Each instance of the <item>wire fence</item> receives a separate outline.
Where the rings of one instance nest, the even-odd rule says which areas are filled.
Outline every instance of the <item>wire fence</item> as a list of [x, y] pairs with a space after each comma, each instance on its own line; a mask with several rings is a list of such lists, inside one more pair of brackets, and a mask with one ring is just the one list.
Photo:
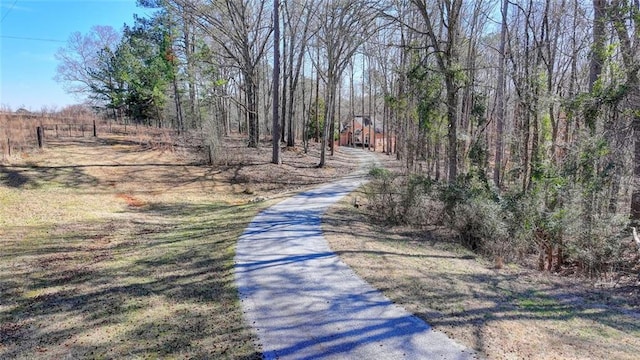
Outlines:
[[133, 136], [137, 142], [156, 148], [165, 148], [171, 151], [177, 145], [175, 140], [180, 139], [182, 144], [189, 142], [184, 135], [181, 139], [175, 130], [167, 128], [160, 128], [136, 124], [120, 123], [95, 117], [65, 117], [10, 114], [0, 114], [0, 160], [5, 161], [11, 157], [39, 150], [47, 146], [48, 142], [55, 140], [60, 141], [94, 137], [107, 134]]

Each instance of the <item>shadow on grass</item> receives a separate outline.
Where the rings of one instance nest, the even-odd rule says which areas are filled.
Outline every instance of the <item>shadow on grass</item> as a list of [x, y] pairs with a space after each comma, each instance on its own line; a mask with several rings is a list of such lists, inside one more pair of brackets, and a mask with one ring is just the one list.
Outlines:
[[[243, 322], [233, 276], [233, 262], [236, 240], [257, 211], [256, 205], [236, 206], [208, 202], [203, 195], [201, 203], [146, 203], [102, 222], [78, 222], [45, 226], [28, 226], [0, 229], [0, 358], [162, 358], [166, 357], [254, 359], [261, 358], [252, 335]], [[0, 185], [20, 189], [62, 186], [90, 193], [102, 190], [109, 193], [118, 181], [133, 183], [137, 181], [147, 189], [159, 185], [165, 188], [200, 182], [209, 185], [213, 176], [221, 182], [257, 184], [257, 189], [289, 189], [323, 182], [334, 177], [333, 173], [317, 171], [293, 177], [291, 169], [309, 169], [310, 159], [301, 159], [280, 167], [256, 159], [242, 160], [243, 153], [226, 167], [200, 167], [198, 162], [165, 163], [161, 161], [137, 162], [130, 156], [150, 149], [150, 145], [127, 139], [99, 138], [48, 139], [43, 158], [51, 151], [58, 151], [56, 162], [64, 165], [42, 165], [38, 162], [0, 167]], [[105, 176], [93, 176], [95, 168], [105, 168]], [[256, 178], [256, 168], [269, 176]]]
[[[144, 188], [140, 192], [149, 191], [153, 189], [165, 189], [169, 186], [173, 187], [186, 186], [197, 183], [208, 184], [216, 172], [212, 169], [202, 167], [195, 163], [164, 164], [160, 163], [139, 163], [135, 164], [100, 164], [57, 166], [42, 166], [31, 164], [20, 166], [0, 166], [0, 185], [20, 189], [36, 189], [49, 186], [88, 190], [92, 193], [99, 192], [113, 192], [113, 186], [120, 183], [125, 184], [137, 181], [144, 182]], [[92, 168], [101, 168], [107, 171], [109, 175], [98, 178], [87, 171]]]
[[44, 184], [58, 184], [63, 186], [72, 188], [87, 187], [96, 187], [99, 183], [97, 178], [86, 173], [83, 168], [78, 166], [62, 167], [43, 167], [35, 165], [28, 165], [26, 166], [10, 166], [0, 167], [0, 181], [0, 185], [3, 185], [16, 188], [37, 188]]
[[[205, 159], [172, 163], [159, 161], [141, 162], [131, 158], [131, 154], [149, 152], [155, 149], [150, 145], [142, 142], [124, 138], [111, 137], [99, 138], [57, 139], [51, 141], [46, 151], [55, 151], [66, 154], [66, 158], [75, 159], [77, 155], [89, 159], [84, 163], [74, 163], [59, 165], [42, 165], [34, 163], [0, 166], [0, 185], [21, 189], [37, 188], [46, 185], [54, 185], [72, 188], [85, 188], [99, 190], [104, 190], [118, 183], [125, 183], [138, 178], [149, 170], [161, 170], [164, 174], [143, 177], [150, 186], [169, 183], [177, 186], [186, 185], [215, 177], [223, 183], [240, 186], [242, 191], [248, 185], [252, 191], [263, 192], [280, 192], [282, 188], [292, 189], [321, 184], [335, 179], [337, 175], [326, 169], [322, 170], [309, 171], [315, 162], [294, 157], [288, 158], [282, 166], [274, 165], [269, 161], [258, 157], [254, 154], [245, 159], [248, 150], [244, 145], [241, 150], [236, 144], [224, 150], [238, 155], [224, 165], [205, 166]], [[101, 170], [108, 175], [96, 177], [91, 170]], [[95, 159], [91, 159], [88, 155], [95, 153]], [[192, 174], [193, 169], [201, 175]]]
[[[487, 340], [487, 332], [481, 331], [494, 323], [501, 323], [508, 328], [512, 322], [521, 322], [515, 329], [528, 326], [528, 331], [540, 331], [546, 329], [553, 338], [554, 343], [565, 344], [579, 352], [572, 355], [579, 357], [589, 354], [595, 358], [601, 358], [610, 352], [633, 357], [640, 349], [640, 342], [631, 340], [640, 336], [640, 313], [588, 299], [591, 295], [587, 289], [577, 287], [569, 288], [559, 284], [540, 285], [532, 283], [530, 287], [511, 287], [507, 284], [522, 281], [518, 275], [495, 274], [439, 276], [443, 286], [431, 288], [426, 295], [407, 291], [398, 302], [433, 304], [436, 310], [420, 311], [416, 315], [424, 319], [436, 328], [472, 327], [476, 329], [474, 336], [475, 348], [479, 350], [486, 349], [485, 344], [489, 342], [495, 343], [496, 339]], [[471, 293], [462, 292], [447, 284], [475, 284], [490, 284], [482, 290], [476, 290]], [[566, 330], [562, 331], [561, 324], [581, 324], [580, 329], [572, 329], [583, 333], [575, 338]], [[465, 302], [471, 297], [483, 305], [465, 309]], [[593, 345], [597, 345], [598, 350], [588, 350]], [[400, 288], [390, 288], [390, 292], [397, 292]], [[550, 325], [538, 325], [547, 321]]]
[[[203, 161], [181, 161], [173, 162], [155, 161], [141, 162], [135, 154], [145, 152], [151, 153], [154, 148], [147, 144], [124, 138], [109, 137], [103, 138], [56, 139], [50, 142], [49, 146], [42, 154], [40, 162], [28, 161], [24, 163], [8, 165], [0, 165], [0, 185], [20, 189], [32, 189], [47, 186], [56, 186], [76, 189], [109, 190], [117, 183], [125, 183], [143, 179], [145, 183], [151, 186], [161, 186], [167, 183], [175, 187], [209, 179], [214, 174], [211, 168], [202, 166]], [[48, 160], [49, 152], [62, 161], [62, 165], [39, 164]], [[148, 171], [156, 173], [148, 176]], [[77, 161], [84, 158], [84, 163]]]
[[11, 167], [4, 166], [0, 166], [0, 184], [10, 187], [15, 188], [20, 188], [25, 187], [30, 185], [31, 181], [30, 177], [25, 175], [20, 169], [16, 169]]
[[235, 241], [256, 212], [252, 206], [232, 206], [216, 203], [179, 203], [175, 204], [152, 204], [144, 209], [131, 209], [130, 220], [108, 223], [92, 223], [74, 224], [72, 233], [44, 228], [33, 229], [23, 239], [13, 238], [9, 229], [0, 261], [0, 358], [91, 358], [168, 357], [258, 359], [262, 356], [257, 350], [253, 337], [243, 323], [233, 276], [233, 261]]

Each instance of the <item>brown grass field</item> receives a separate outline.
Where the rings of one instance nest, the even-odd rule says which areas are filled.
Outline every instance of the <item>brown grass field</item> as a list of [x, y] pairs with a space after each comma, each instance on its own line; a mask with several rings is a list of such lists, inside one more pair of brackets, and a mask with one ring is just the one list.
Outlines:
[[49, 138], [45, 149], [9, 156], [0, 167], [0, 359], [57, 359], [184, 358], [247, 359], [260, 358], [260, 349], [253, 341], [253, 335], [243, 322], [233, 278], [233, 261], [235, 242], [248, 223], [259, 210], [289, 193], [349, 172], [352, 165], [338, 154], [327, 169], [314, 169], [317, 158], [297, 150], [283, 152], [286, 166], [269, 165], [269, 151], [247, 149], [242, 139], [227, 139], [225, 166], [205, 166], [201, 160], [178, 147], [154, 146], [138, 137], [106, 134], [98, 137]]
[[156, 149], [162, 144], [171, 144], [176, 134], [172, 129], [161, 129], [145, 126], [117, 124], [111, 121], [89, 114], [26, 114], [0, 113], [0, 163], [9, 161], [12, 156], [23, 156], [38, 149], [37, 130], [40, 126], [43, 130], [43, 144], [45, 148], [49, 142], [63, 139], [93, 137], [94, 123], [97, 135], [114, 134], [126, 135], [130, 138], [141, 143], [145, 142]]

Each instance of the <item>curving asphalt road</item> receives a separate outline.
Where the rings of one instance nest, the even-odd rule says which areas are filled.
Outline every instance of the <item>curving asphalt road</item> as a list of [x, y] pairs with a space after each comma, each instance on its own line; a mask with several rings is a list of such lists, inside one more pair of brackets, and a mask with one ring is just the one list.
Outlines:
[[429, 325], [391, 302], [379, 292], [361, 279], [329, 249], [321, 231], [321, 217], [329, 206], [364, 183], [366, 171], [375, 160], [367, 151], [341, 148], [341, 151], [349, 151], [360, 163], [360, 169], [351, 176], [294, 196], [261, 212], [248, 227], [238, 242], [235, 263], [235, 276], [246, 320], [257, 332], [265, 359], [473, 359], [477, 357], [471, 351], [456, 343], [442, 333], [432, 330]]

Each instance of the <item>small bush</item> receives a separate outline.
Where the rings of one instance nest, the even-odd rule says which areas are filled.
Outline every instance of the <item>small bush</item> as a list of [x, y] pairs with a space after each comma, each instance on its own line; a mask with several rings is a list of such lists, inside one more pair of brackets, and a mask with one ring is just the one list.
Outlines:
[[477, 197], [455, 205], [451, 211], [449, 225], [460, 234], [462, 244], [477, 252], [489, 255], [504, 257], [509, 254], [510, 248], [508, 242], [509, 238], [508, 225], [504, 220], [503, 211], [499, 203], [483, 198]]
[[477, 173], [471, 173], [458, 179], [455, 183], [440, 186], [439, 196], [443, 204], [445, 212], [445, 225], [458, 232], [462, 244], [478, 253], [502, 259], [510, 259], [516, 251], [510, 231], [508, 220], [511, 216], [505, 209], [495, 190], [490, 187], [485, 177]]
[[394, 177], [393, 176], [392, 172], [387, 169], [377, 167], [373, 167], [369, 172], [369, 175], [373, 177], [376, 180], [384, 180], [391, 179]]
[[419, 175], [400, 176], [392, 173], [388, 170], [379, 168], [374, 168], [368, 173], [374, 178], [367, 191], [370, 207], [379, 218], [388, 224], [407, 224], [417, 226], [422, 226], [433, 221], [439, 217], [441, 206], [432, 198], [433, 182], [429, 178]]
[[393, 224], [397, 222], [398, 205], [397, 202], [397, 187], [394, 183], [396, 176], [387, 169], [374, 167], [368, 174], [374, 178], [371, 183], [365, 190], [368, 200], [370, 209], [373, 210], [374, 215], [381, 219], [384, 222]]
[[[625, 216], [607, 215], [605, 216], [595, 216], [590, 221], [590, 226], [582, 226], [566, 244], [566, 251], [568, 260], [577, 265], [579, 271], [584, 274], [592, 278], [601, 277], [608, 273], [622, 269], [631, 265], [627, 262], [628, 256], [624, 255], [630, 248], [625, 242], [623, 230], [625, 230], [629, 220]], [[581, 224], [586, 225], [582, 221]]]

